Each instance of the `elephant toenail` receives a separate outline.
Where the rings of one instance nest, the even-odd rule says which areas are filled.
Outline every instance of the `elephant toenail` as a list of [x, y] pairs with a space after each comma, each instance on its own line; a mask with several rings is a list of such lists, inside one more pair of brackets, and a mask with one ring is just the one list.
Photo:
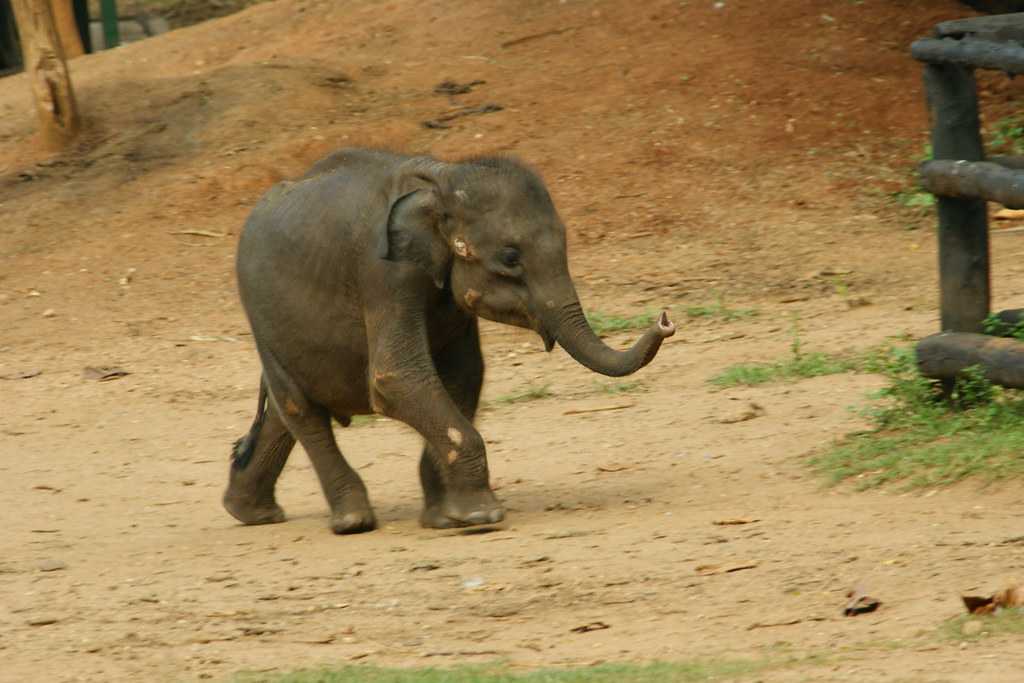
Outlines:
[[453, 449], [447, 455], [447, 460], [449, 464], [453, 464], [458, 457], [457, 451]]
[[463, 436], [461, 432], [454, 427], [449, 427], [447, 431], [447, 435], [450, 441], [456, 445], [461, 445], [463, 440]]

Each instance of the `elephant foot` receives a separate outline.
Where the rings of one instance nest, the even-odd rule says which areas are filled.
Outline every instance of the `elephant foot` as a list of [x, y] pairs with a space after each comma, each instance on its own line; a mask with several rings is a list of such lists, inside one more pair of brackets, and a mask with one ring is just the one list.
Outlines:
[[286, 518], [284, 511], [275, 501], [255, 501], [245, 496], [232, 495], [230, 491], [224, 494], [222, 502], [225, 509], [236, 519], [243, 524], [250, 525], [270, 524], [284, 522]]
[[332, 512], [330, 520], [330, 527], [335, 534], [353, 534], [374, 531], [377, 527], [375, 515], [368, 502], [358, 504], [346, 505]]
[[444, 529], [482, 525], [495, 524], [504, 520], [505, 513], [501, 504], [489, 489], [477, 492], [449, 493], [441, 502], [427, 505], [421, 515], [420, 522], [423, 527], [430, 528]]

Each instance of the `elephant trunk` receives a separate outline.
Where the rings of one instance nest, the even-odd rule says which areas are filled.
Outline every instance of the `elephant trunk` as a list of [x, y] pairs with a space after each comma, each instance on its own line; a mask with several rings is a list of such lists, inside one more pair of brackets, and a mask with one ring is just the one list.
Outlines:
[[618, 351], [607, 346], [594, 332], [588, 323], [576, 294], [573, 290], [570, 295], [562, 299], [563, 303], [559, 305], [552, 301], [548, 302], [547, 310], [541, 317], [541, 321], [547, 331], [577, 362], [594, 371], [607, 376], [618, 377], [632, 374], [653, 360], [664, 339], [674, 334], [676, 328], [669, 320], [666, 313], [662, 312], [650, 329], [628, 350]]

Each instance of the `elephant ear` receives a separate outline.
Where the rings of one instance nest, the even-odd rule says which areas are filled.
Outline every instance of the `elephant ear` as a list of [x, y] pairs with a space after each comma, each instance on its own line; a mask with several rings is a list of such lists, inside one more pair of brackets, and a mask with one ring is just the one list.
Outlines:
[[436, 174], [420, 169], [414, 169], [399, 175], [390, 194], [387, 217], [380, 231], [378, 246], [378, 256], [386, 260], [411, 262], [426, 272], [439, 289], [445, 286], [452, 259], [451, 253], [440, 231], [440, 227], [444, 214], [441, 187]]

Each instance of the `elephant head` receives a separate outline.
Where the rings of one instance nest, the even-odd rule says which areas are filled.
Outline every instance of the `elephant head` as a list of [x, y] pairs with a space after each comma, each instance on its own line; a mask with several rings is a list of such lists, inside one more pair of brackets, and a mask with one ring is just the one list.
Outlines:
[[663, 340], [676, 331], [664, 312], [652, 326], [628, 351], [617, 351], [605, 345], [593, 331], [584, 314], [568, 268], [566, 230], [542, 181], [529, 169], [509, 158], [478, 158], [448, 165], [428, 158], [412, 158], [400, 167], [390, 191], [388, 217], [377, 252], [383, 258], [412, 261], [426, 271], [439, 289], [449, 287], [457, 305], [468, 312], [490, 320], [536, 330], [550, 352], [556, 342], [584, 366], [609, 377], [632, 374], [654, 358]]

